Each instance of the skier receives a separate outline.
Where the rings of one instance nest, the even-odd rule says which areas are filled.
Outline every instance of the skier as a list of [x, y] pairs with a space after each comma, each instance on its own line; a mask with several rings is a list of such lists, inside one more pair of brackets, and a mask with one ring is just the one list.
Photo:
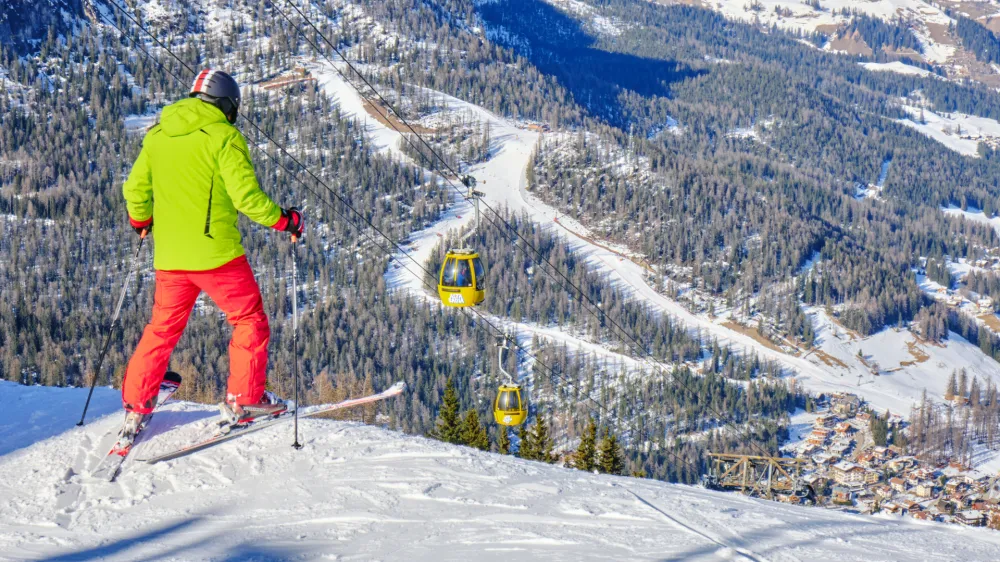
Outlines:
[[258, 286], [246, 258], [237, 224], [238, 212], [263, 225], [301, 237], [303, 217], [295, 208], [280, 209], [259, 187], [244, 138], [235, 124], [241, 97], [238, 83], [225, 72], [207, 69], [198, 73], [188, 97], [163, 109], [159, 122], [146, 133], [140, 153], [123, 187], [130, 223], [139, 235], [156, 230], [154, 265], [156, 276], [153, 314], [127, 367], [123, 385], [123, 405], [128, 413], [122, 435], [135, 435], [154, 408], [159, 386], [165, 375], [169, 358], [183, 331], [197, 298], [202, 290], [224, 311], [233, 330], [229, 347], [230, 367], [226, 400], [219, 406], [224, 420], [232, 424], [246, 423], [257, 417], [277, 415], [288, 409], [284, 401], [265, 389], [269, 327]]

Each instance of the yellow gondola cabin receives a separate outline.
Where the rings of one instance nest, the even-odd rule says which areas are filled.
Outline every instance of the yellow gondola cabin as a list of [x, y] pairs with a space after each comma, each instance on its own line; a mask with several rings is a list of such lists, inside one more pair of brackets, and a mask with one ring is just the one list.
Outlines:
[[480, 304], [485, 298], [485, 269], [478, 253], [470, 249], [450, 249], [447, 254], [439, 275], [438, 291], [441, 301], [445, 306], [454, 307], [466, 307]]
[[520, 385], [508, 384], [504, 384], [500, 386], [494, 405], [494, 415], [496, 423], [506, 426], [514, 426], [521, 425], [526, 420], [527, 414], [526, 404], [522, 396], [522, 389]]

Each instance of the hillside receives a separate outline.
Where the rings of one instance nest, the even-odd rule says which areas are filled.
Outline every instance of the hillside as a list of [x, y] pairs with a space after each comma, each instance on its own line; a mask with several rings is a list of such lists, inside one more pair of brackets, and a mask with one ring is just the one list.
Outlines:
[[[511, 557], [552, 560], [850, 560], [992, 560], [1000, 547], [1000, 533], [883, 517], [876, 519], [786, 505], [646, 480], [600, 476], [476, 451], [352, 422], [306, 421], [301, 427], [305, 449], [292, 450], [288, 428], [267, 430], [201, 453], [152, 467], [131, 462], [115, 484], [96, 482], [87, 475], [120, 423], [116, 413], [95, 420], [78, 430], [61, 416], [62, 390], [29, 388], [0, 382], [0, 428], [30, 417], [36, 426], [46, 428], [52, 437], [1, 454], [0, 463], [0, 560], [135, 560], [279, 560], [507, 560]], [[157, 434], [135, 452], [138, 457], [182, 442], [216, 414], [210, 407], [177, 402], [155, 418], [150, 430]], [[100, 395], [98, 404], [113, 404], [113, 394]]]
[[[297, 250], [299, 340], [293, 349], [290, 249], [284, 236], [245, 221], [240, 226], [272, 326], [270, 386], [281, 395], [292, 395], [291, 364], [299, 361], [307, 403], [404, 379], [414, 392], [377, 412], [395, 429], [422, 436], [433, 426], [448, 379], [455, 385], [463, 409], [488, 420], [500, 373], [494, 342], [509, 331], [519, 348], [506, 361], [529, 395], [530, 421], [547, 420], [562, 454], [572, 450], [589, 418], [621, 437], [631, 471], [692, 484], [707, 470], [707, 451], [775, 453], [788, 441], [789, 417], [834, 392], [856, 392], [876, 411], [906, 416], [924, 394], [938, 402], [956, 370], [971, 378], [968, 417], [980, 428], [1000, 428], [998, 306], [1000, 280], [1000, 237], [996, 229], [1000, 94], [982, 84], [961, 81], [919, 60], [897, 61], [884, 52], [913, 44], [907, 30], [839, 14], [837, 22], [885, 43], [870, 56], [840, 55], [805, 30], [734, 21], [705, 8], [644, 2], [344, 0], [264, 2], [259, 0], [64, 1], [58, 18], [17, 18], [23, 32], [0, 46], [0, 285], [0, 378], [29, 385], [84, 387], [95, 369], [106, 325], [136, 242], [125, 220], [120, 188], [147, 128], [165, 105], [186, 94], [192, 67], [229, 68], [245, 88], [245, 115], [238, 120], [263, 189], [281, 205], [307, 208], [307, 235]], [[186, 377], [180, 398], [209, 405], [225, 391], [227, 331], [216, 306], [202, 298], [170, 366]], [[461, 244], [475, 247], [487, 261], [487, 300], [465, 314], [440, 306], [432, 285], [446, 249]], [[122, 325], [99, 375], [100, 385], [117, 385], [154, 300], [152, 259], [144, 249], [138, 282], [129, 289]], [[478, 231], [461, 177], [476, 178], [484, 207]], [[983, 429], [973, 438], [1000, 447]], [[489, 438], [498, 447], [500, 427], [489, 426]]]

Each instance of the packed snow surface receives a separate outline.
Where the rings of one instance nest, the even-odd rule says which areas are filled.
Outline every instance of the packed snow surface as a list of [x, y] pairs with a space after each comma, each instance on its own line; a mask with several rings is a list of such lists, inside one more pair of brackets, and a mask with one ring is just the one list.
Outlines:
[[[0, 425], [31, 417], [54, 436], [0, 457], [0, 560], [504, 560], [748, 560], [752, 561], [825, 560], [852, 561], [995, 560], [1000, 552], [1000, 532], [889, 517], [877, 518], [797, 506], [648, 480], [604, 476], [487, 453], [350, 422], [303, 420], [300, 427], [303, 450], [291, 448], [291, 425], [264, 430], [184, 458], [151, 466], [129, 460], [115, 484], [99, 481], [88, 475], [113, 438], [122, 416], [112, 413], [79, 429], [66, 422], [58, 404], [17, 399], [25, 392], [48, 392], [0, 382], [0, 393], [20, 406], [0, 410]], [[155, 417], [148, 430], [152, 437], [132, 453], [138, 458], [185, 443], [205, 428], [216, 414], [210, 406], [176, 402]]]

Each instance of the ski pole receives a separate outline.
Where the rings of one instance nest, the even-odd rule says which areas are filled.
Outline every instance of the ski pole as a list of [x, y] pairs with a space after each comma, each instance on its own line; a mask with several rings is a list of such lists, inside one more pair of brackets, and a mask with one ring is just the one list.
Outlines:
[[293, 310], [293, 331], [292, 354], [295, 410], [293, 414], [294, 418], [294, 437], [293, 448], [298, 449], [303, 448], [298, 439], [299, 386], [297, 362], [297, 258], [295, 245], [297, 244], [297, 237], [293, 234], [291, 247], [292, 252], [293, 278], [292, 276], [293, 294], [292, 300]]
[[149, 231], [148, 229], [144, 229], [140, 235], [140, 241], [133, 257], [132, 266], [123, 285], [103, 346], [91, 383], [86, 402], [78, 426], [84, 425], [85, 418], [105, 356], [109, 349], [112, 336], [118, 323], [122, 307], [127, 293], [127, 289], [133, 276], [136, 275], [139, 265], [139, 257], [143, 244], [145, 238]]

